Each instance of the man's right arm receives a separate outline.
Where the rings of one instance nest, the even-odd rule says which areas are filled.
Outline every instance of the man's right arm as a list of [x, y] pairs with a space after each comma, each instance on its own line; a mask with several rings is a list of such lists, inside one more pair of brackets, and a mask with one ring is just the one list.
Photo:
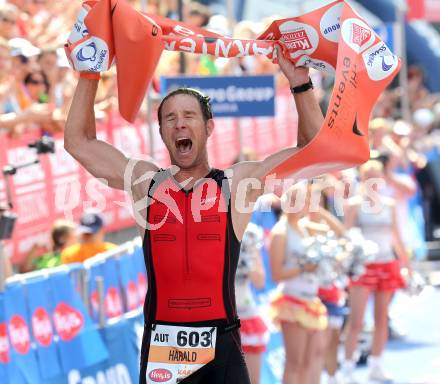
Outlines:
[[[98, 84], [98, 80], [93, 80], [80, 78], [78, 83], [65, 126], [64, 147], [84, 168], [97, 178], [104, 179], [110, 187], [123, 190], [124, 188], [124, 176], [129, 160], [123, 153], [113, 146], [101, 140], [98, 140], [96, 136], [96, 128], [94, 110], [94, 103]], [[143, 172], [154, 171], [158, 169], [154, 164], [146, 161], [141, 161], [136, 168], [136, 173]], [[132, 185], [133, 180], [130, 180], [130, 185]]]

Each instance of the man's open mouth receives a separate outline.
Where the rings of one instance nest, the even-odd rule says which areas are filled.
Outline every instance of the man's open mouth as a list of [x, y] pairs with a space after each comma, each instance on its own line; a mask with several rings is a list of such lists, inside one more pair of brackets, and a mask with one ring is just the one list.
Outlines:
[[180, 138], [175, 141], [176, 148], [178, 149], [179, 153], [184, 154], [190, 152], [192, 148], [192, 140], [188, 138]]

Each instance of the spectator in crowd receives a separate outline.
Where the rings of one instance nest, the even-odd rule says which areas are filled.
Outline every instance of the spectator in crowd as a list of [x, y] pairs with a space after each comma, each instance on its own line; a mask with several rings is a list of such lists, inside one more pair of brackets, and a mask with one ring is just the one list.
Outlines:
[[61, 265], [61, 253], [64, 249], [77, 242], [76, 226], [73, 222], [66, 220], [56, 220], [52, 228], [51, 238], [52, 243], [50, 251], [40, 256], [42, 249], [47, 251], [46, 247], [37, 244], [32, 247], [26, 258], [25, 262], [21, 265], [20, 270], [22, 273], [54, 267]]
[[80, 236], [80, 241], [64, 249], [61, 254], [61, 260], [63, 264], [82, 262], [100, 253], [116, 248], [117, 245], [104, 241], [104, 220], [102, 215], [96, 212], [87, 212], [82, 215], [78, 232]]
[[[326, 349], [324, 367], [328, 377], [327, 384], [338, 384], [337, 374], [338, 366], [338, 350], [340, 343], [341, 332], [348, 309], [346, 306], [346, 295], [344, 289], [333, 282], [330, 286], [326, 287], [320, 286], [318, 292], [318, 296], [327, 309], [328, 325], [325, 334]], [[338, 238], [342, 238], [346, 234], [346, 229], [339, 219], [323, 207], [318, 207], [320, 208], [309, 213], [311, 220], [322, 225], [326, 225], [328, 229]]]
[[[22, 38], [15, 38], [8, 41], [13, 64], [12, 73], [16, 81], [18, 86], [24, 87], [23, 83], [26, 76], [31, 72], [39, 69], [39, 66], [37, 62], [37, 57], [40, 52], [40, 49], [32, 44], [29, 40]], [[18, 100], [20, 108], [26, 108], [29, 104], [24, 91], [17, 95], [20, 99]], [[16, 93], [22, 90], [19, 88]], [[21, 100], [22, 97], [25, 100]]]
[[60, 71], [58, 56], [56, 48], [47, 48], [41, 50], [37, 60], [39, 67], [48, 84], [47, 89], [47, 101], [50, 103], [55, 104], [56, 100], [54, 99], [56, 98], [55, 93], [57, 85], [60, 80]]
[[[10, 47], [8, 43], [0, 39], [0, 79], [0, 131], [6, 131], [14, 138], [18, 138], [23, 132], [39, 123], [50, 122], [51, 116], [45, 107], [41, 107], [32, 101], [28, 93], [28, 89], [25, 85], [24, 80], [30, 72], [31, 65], [29, 59], [26, 55], [37, 51], [28, 51], [29, 43], [25, 43], [26, 49], [14, 48], [11, 52], [17, 56], [10, 56]], [[39, 89], [31, 84], [29, 90]], [[28, 77], [28, 85], [34, 80], [30, 77]]]
[[[238, 60], [230, 60], [226, 63], [225, 70], [232, 74], [237, 75], [251, 75], [255, 74], [256, 66], [256, 60], [257, 60], [255, 56], [245, 56], [236, 59]], [[250, 21], [241, 21], [235, 25], [233, 33], [233, 38], [248, 39], [255, 39], [258, 35], [259, 32], [257, 24]]]
[[209, 8], [197, 2], [192, 1], [192, 2], [187, 3], [186, 9], [186, 13], [185, 22], [192, 27], [205, 27], [208, 25], [211, 15]]
[[270, 250], [271, 271], [273, 280], [279, 283], [280, 295], [273, 300], [274, 319], [281, 327], [286, 355], [283, 378], [283, 384], [295, 383], [314, 384], [319, 383], [325, 354], [325, 339], [324, 331], [328, 325], [326, 309], [318, 297], [319, 283], [317, 272], [318, 264], [308, 263], [303, 264], [300, 260], [305, 253], [305, 247], [302, 241], [303, 238], [328, 231], [328, 226], [312, 221], [308, 213], [309, 211], [312, 188], [304, 182], [286, 191], [282, 198], [285, 213], [272, 230], [272, 236]]
[[384, 118], [375, 118], [370, 121], [369, 126], [369, 131], [370, 149], [375, 150], [379, 152], [383, 152], [386, 147], [384, 140], [391, 131], [392, 129], [392, 120]]
[[9, 3], [0, 3], [0, 37], [7, 40], [11, 39], [18, 36], [17, 21], [18, 16], [19, 12], [18, 8], [14, 5]]
[[32, 103], [48, 103], [49, 83], [46, 73], [40, 70], [36, 70], [28, 73], [25, 77], [23, 82], [25, 86], [26, 92], [29, 98]]
[[361, 276], [351, 282], [349, 297], [350, 313], [345, 345], [345, 360], [343, 366], [343, 371], [345, 378], [349, 383], [354, 382], [354, 369], [355, 363], [353, 359], [357, 344], [359, 335], [362, 330], [365, 311], [370, 292], [374, 294], [374, 321], [375, 325], [371, 353], [368, 362], [370, 370], [370, 379], [381, 382], [386, 382], [389, 378], [382, 366], [381, 358], [388, 336], [388, 308], [393, 292], [405, 285], [400, 272], [401, 265], [407, 267], [411, 271], [408, 256], [397, 225], [397, 216], [394, 199], [384, 195], [383, 184], [381, 190], [378, 184], [384, 177], [383, 165], [378, 160], [370, 160], [360, 168], [361, 185], [359, 194], [349, 199], [346, 204], [344, 220], [347, 228], [359, 227], [367, 240], [371, 240], [378, 244], [379, 249], [374, 261], [368, 264], [366, 272]]
[[408, 69], [408, 93], [410, 105], [412, 107], [413, 111], [423, 105], [424, 101], [428, 96], [429, 93], [424, 84], [424, 80], [425, 76], [423, 70], [420, 66], [415, 65], [411, 65]]

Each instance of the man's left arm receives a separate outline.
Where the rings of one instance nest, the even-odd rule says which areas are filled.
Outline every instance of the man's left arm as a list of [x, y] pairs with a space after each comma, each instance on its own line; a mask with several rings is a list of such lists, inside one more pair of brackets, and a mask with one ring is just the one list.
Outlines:
[[[267, 175], [280, 164], [289, 158], [302, 147], [309, 143], [319, 131], [323, 124], [324, 118], [312, 88], [303, 92], [295, 93], [293, 96], [296, 104], [298, 115], [298, 137], [297, 141], [298, 145], [283, 149], [273, 154], [261, 161], [252, 161], [238, 163], [233, 166], [232, 189], [233, 217], [234, 227], [239, 238], [243, 233], [249, 219], [251, 213], [243, 214], [238, 207], [247, 205], [254, 202], [264, 191], [264, 178]], [[279, 48], [278, 51], [278, 57], [280, 69], [288, 79], [291, 89], [309, 83], [309, 69], [304, 67], [296, 67], [288, 60], [283, 57]], [[258, 179], [261, 183], [259, 188], [248, 186], [245, 191], [240, 184], [245, 179]], [[244, 183], [246, 187], [249, 183]]]
[[[262, 181], [265, 176], [271, 173], [272, 170], [290, 157], [301, 148], [308, 144], [317, 134], [322, 126], [324, 121], [324, 117], [316, 97], [312, 88], [302, 92], [294, 92], [293, 95], [298, 115], [298, 129], [297, 146], [288, 147], [277, 152], [260, 161], [239, 163], [233, 167], [234, 173], [237, 177], [238, 181], [244, 178], [256, 178]], [[287, 78], [292, 89], [306, 84], [309, 82], [309, 69], [305, 67], [297, 67], [282, 55], [281, 50], [278, 48], [278, 57], [280, 69]]]

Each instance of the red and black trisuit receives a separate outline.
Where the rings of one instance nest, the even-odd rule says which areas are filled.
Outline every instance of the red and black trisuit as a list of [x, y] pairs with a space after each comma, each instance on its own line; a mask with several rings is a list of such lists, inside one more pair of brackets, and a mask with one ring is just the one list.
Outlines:
[[239, 321], [236, 314], [234, 283], [240, 248], [240, 243], [235, 234], [232, 223], [230, 196], [230, 188], [224, 172], [213, 168], [204, 179], [198, 181], [191, 190], [186, 190], [176, 181], [169, 170], [161, 170], [157, 172], [150, 185], [148, 192], [147, 230], [144, 237], [143, 248], [148, 277], [148, 290], [144, 306], [145, 326], [142, 346], [140, 383], [145, 384], [151, 331], [154, 324], [186, 325], [191, 326], [218, 326], [217, 346], [214, 360], [180, 383], [241, 384], [250, 383], [241, 348], [239, 329]]

